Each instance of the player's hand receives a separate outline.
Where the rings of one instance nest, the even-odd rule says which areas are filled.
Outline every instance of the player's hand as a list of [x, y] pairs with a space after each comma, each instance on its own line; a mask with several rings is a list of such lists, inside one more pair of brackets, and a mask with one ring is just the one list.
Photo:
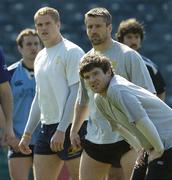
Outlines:
[[15, 152], [19, 152], [20, 150], [18, 146], [20, 141], [20, 140], [15, 137], [8, 137], [7, 140], [7, 144], [11, 147], [12, 147]]
[[143, 166], [145, 164], [145, 160], [146, 152], [144, 149], [142, 149], [138, 152], [138, 156], [135, 163], [135, 167], [138, 168], [141, 166]]
[[71, 131], [70, 134], [70, 138], [71, 144], [74, 149], [81, 149], [81, 142], [80, 137], [77, 132]]
[[55, 152], [60, 151], [64, 149], [64, 144], [65, 136], [65, 132], [64, 132], [57, 130], [52, 137], [50, 142], [50, 146], [51, 150]]
[[5, 135], [5, 142], [8, 146], [12, 147], [15, 152], [19, 152], [20, 151], [18, 146], [19, 142], [19, 139], [16, 138], [14, 133], [13, 129], [9, 128], [6, 128]]
[[22, 153], [27, 155], [32, 153], [32, 151], [29, 146], [30, 138], [28, 137], [22, 137], [22, 139], [20, 141], [18, 146], [20, 150]]
[[149, 154], [148, 161], [149, 163], [154, 160], [161, 157], [163, 155], [164, 151], [158, 152], [153, 149], [154, 150], [149, 151], [148, 154]]

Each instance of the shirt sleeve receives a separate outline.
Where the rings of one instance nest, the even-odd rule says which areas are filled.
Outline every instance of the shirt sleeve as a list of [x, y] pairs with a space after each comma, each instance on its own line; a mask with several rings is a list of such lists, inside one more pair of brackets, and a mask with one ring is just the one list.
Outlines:
[[84, 55], [84, 53], [81, 49], [77, 48], [73, 49], [71, 49], [69, 53], [68, 51], [68, 57], [65, 59], [67, 59], [66, 62], [66, 67], [65, 65], [66, 69], [66, 74], [69, 87], [70, 86], [78, 82], [79, 82], [79, 64], [83, 55]]
[[59, 130], [65, 132], [68, 127], [71, 122], [72, 124], [72, 120], [74, 112], [74, 106], [77, 94], [78, 87], [78, 83], [69, 87], [70, 88], [70, 92], [67, 99], [65, 106], [63, 115], [61, 120], [57, 128], [57, 130]]
[[125, 128], [119, 125], [118, 124], [118, 128], [117, 129], [123, 138], [137, 151], [135, 152], [139, 152], [142, 148], [142, 147], [139, 141], [136, 136], [135, 136], [132, 134]]
[[38, 103], [38, 94], [36, 90], [35, 96], [34, 98], [31, 106], [29, 115], [27, 123], [25, 127], [24, 133], [27, 132], [32, 134], [36, 128], [39, 123], [40, 119], [40, 109]]
[[106, 111], [105, 109], [106, 107], [105, 108], [106, 104], [106, 100], [99, 95], [100, 94], [95, 94], [94, 97], [94, 99], [98, 112], [104, 117], [108, 120], [111, 126], [113, 131], [116, 131], [117, 129], [117, 124], [115, 120], [113, 119], [112, 118]]
[[[137, 97], [129, 93], [125, 90], [117, 90], [118, 87], [116, 87], [116, 88], [110, 91], [108, 97], [110, 102], [122, 112], [127, 118], [129, 122], [134, 122], [140, 120], [141, 120], [146, 117], [147, 117], [147, 114], [141, 103]], [[114, 92], [115, 90], [115, 94]]]
[[87, 105], [89, 100], [87, 89], [86, 90], [84, 79], [82, 78], [80, 78], [79, 88], [77, 96], [77, 103], [81, 105]]
[[148, 90], [153, 93], [156, 93], [153, 83], [146, 66], [144, 62], [143, 61], [142, 57], [135, 51], [130, 51], [125, 54], [126, 62], [125, 60], [126, 64], [125, 65], [127, 73], [129, 77], [129, 81]]

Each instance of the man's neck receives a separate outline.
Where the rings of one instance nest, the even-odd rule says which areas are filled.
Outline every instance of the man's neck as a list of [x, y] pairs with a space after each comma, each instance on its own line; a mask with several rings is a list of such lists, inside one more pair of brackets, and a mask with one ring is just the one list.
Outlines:
[[111, 81], [113, 77], [109, 77], [109, 79], [107, 83], [106, 88], [105, 87], [104, 91], [103, 91], [99, 94], [104, 97], [106, 97], [109, 86]]
[[30, 60], [26, 59], [28, 60], [24, 59], [23, 58], [22, 63], [27, 69], [34, 69], [34, 60]]
[[54, 46], [62, 41], [62, 36], [60, 35], [58, 36], [57, 37], [57, 38], [50, 42], [43, 42], [43, 43], [46, 48], [50, 48]]
[[95, 46], [93, 45], [94, 50], [100, 52], [104, 51], [110, 47], [111, 47], [112, 43], [112, 39], [110, 37], [107, 41], [102, 44], [96, 46], [95, 44]]

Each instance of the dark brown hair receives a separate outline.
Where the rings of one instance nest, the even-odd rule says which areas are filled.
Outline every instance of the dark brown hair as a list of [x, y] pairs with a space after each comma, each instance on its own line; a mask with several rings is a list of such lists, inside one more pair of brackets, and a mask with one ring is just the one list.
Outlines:
[[95, 54], [89, 54], [84, 56], [82, 62], [80, 64], [80, 68], [79, 72], [81, 77], [84, 78], [84, 73], [88, 72], [97, 67], [98, 68], [102, 69], [102, 70], [105, 74], [110, 68], [112, 73], [111, 75], [113, 76], [114, 74], [114, 72], [110, 59], [98, 53], [93, 53]]
[[119, 42], [123, 42], [124, 36], [129, 33], [133, 33], [136, 34], [136, 33], [140, 35], [141, 40], [143, 40], [145, 32], [144, 33], [144, 28], [143, 24], [139, 23], [139, 21], [138, 21], [134, 18], [129, 18], [131, 19], [127, 19], [123, 21], [120, 23], [116, 34], [116, 38]]
[[89, 11], [85, 14], [85, 22], [86, 24], [87, 17], [102, 17], [104, 20], [107, 26], [108, 25], [112, 24], [112, 17], [108, 10], [106, 8], [98, 7], [96, 8], [94, 8]]

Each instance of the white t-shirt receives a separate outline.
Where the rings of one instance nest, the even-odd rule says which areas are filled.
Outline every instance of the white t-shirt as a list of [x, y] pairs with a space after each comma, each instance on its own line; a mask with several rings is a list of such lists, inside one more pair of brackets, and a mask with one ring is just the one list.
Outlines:
[[52, 124], [57, 123], [61, 120], [64, 109], [65, 103], [68, 96], [69, 90], [69, 86], [79, 82], [79, 74], [78, 72], [80, 59], [84, 54], [83, 50], [79, 47], [73, 43], [63, 38], [62, 41], [54, 46], [49, 48], [45, 48], [41, 51], [39, 53], [36, 58], [34, 66], [35, 72], [36, 86], [36, 90], [38, 94], [38, 103], [40, 108], [41, 114], [41, 122], [44, 124]]
[[[112, 46], [107, 49], [101, 53], [106, 56], [110, 59], [114, 67], [116, 74], [118, 74], [132, 82], [149, 90], [149, 91], [154, 93], [155, 91], [151, 78], [147, 69], [140, 55], [135, 51], [127, 46], [116, 41], [113, 41]], [[94, 93], [90, 91], [90, 89], [86, 87], [85, 86], [83, 82], [82, 85], [78, 95], [78, 103], [87, 103], [88, 100], [89, 102], [90, 117], [87, 126], [87, 132], [86, 139], [94, 143], [99, 144], [107, 144], [116, 142], [122, 139], [119, 135], [112, 131], [112, 129], [108, 121], [98, 112], [96, 107], [94, 104]], [[94, 49], [92, 49], [89, 53], [95, 52], [94, 51]]]
[[141, 143], [146, 150], [149, 145], [147, 140], [145, 141], [144, 135], [138, 130], [134, 124], [134, 122], [139, 121], [143, 121], [148, 118], [153, 123], [156, 128], [166, 150], [167, 149], [172, 147], [172, 133], [171, 129], [172, 125], [172, 109], [155, 95], [144, 89], [128, 81], [121, 76], [115, 75], [112, 79], [110, 83], [108, 88], [106, 97], [103, 97], [97, 94], [95, 96], [95, 101], [98, 108], [101, 112], [104, 115], [111, 125], [113, 130], [116, 130], [117, 124], [119, 124], [126, 128], [139, 139]]

